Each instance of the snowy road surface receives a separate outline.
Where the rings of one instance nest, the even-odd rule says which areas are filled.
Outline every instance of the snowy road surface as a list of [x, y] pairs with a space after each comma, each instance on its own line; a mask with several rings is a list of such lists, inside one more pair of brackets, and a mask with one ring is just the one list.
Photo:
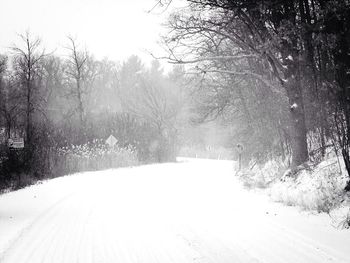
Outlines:
[[242, 188], [233, 174], [232, 163], [223, 161], [191, 160], [185, 163], [153, 165], [148, 166], [79, 174], [55, 179], [38, 185], [0, 196], [0, 263], [26, 263], [55, 262], [60, 263], [119, 262], [123, 263], [140, 262], [178, 263], [185, 262], [209, 263], [288, 262], [295, 263], [350, 262], [350, 232], [337, 230], [331, 227], [327, 215], [313, 215], [293, 208], [270, 202], [264, 195], [247, 191]]

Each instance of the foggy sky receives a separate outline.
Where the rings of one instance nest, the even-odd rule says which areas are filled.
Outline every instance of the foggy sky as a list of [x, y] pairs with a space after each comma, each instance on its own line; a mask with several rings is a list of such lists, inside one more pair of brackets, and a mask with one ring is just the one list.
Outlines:
[[161, 53], [161, 48], [156, 44], [159, 39], [159, 34], [164, 31], [161, 26], [171, 9], [160, 15], [147, 13], [155, 4], [156, 0], [41, 0], [1, 0], [0, 33], [0, 53], [8, 52], [8, 47], [18, 42], [17, 34], [29, 30], [34, 35], [39, 35], [42, 39], [46, 49], [50, 51], [55, 50], [55, 55], [64, 54], [64, 47], [67, 43], [67, 35], [73, 36], [98, 58], [108, 57], [114, 60], [122, 60], [132, 54], [136, 54], [147, 60], [151, 59], [147, 51], [154, 53]]

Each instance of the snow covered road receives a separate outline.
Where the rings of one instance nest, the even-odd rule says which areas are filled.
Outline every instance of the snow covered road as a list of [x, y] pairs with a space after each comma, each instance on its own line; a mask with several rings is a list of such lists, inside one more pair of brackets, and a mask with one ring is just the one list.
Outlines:
[[234, 176], [232, 163], [225, 161], [191, 160], [177, 164], [164, 164], [85, 173], [55, 179], [38, 185], [0, 196], [0, 263], [79, 262], [83, 263], [112, 262], [130, 263], [139, 262], [179, 263], [183, 262], [214, 263], [264, 262], [269, 263], [280, 262], [295, 263], [350, 262], [350, 232], [337, 230], [332, 228], [326, 215], [312, 215], [293, 208], [270, 202], [266, 196], [244, 190]]

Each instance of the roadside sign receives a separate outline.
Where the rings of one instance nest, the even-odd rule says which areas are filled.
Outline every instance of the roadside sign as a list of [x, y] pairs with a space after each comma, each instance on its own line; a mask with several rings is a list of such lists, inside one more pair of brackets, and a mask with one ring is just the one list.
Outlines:
[[112, 135], [111, 135], [107, 138], [106, 143], [107, 144], [111, 147], [112, 147], [119, 141]]
[[242, 144], [238, 144], [236, 145], [237, 149], [237, 151], [240, 155], [242, 153], [244, 149]]
[[17, 138], [10, 138], [8, 141], [8, 147], [11, 148], [16, 149], [20, 149], [24, 148], [24, 139], [20, 137], [15, 137]]

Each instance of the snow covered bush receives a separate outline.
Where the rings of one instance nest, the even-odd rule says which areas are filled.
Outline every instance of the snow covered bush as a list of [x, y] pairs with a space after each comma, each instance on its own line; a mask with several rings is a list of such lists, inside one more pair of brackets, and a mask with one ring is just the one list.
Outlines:
[[277, 180], [281, 178], [281, 176], [286, 169], [285, 165], [280, 161], [274, 159], [270, 160], [264, 164], [260, 165], [261, 164], [251, 163], [249, 168], [241, 173], [240, 172], [240, 176], [243, 181], [245, 187], [249, 188], [265, 188], [267, 187]]
[[341, 222], [341, 223], [340, 227], [344, 229], [349, 229], [350, 227], [350, 208], [349, 210], [345, 217]]
[[347, 180], [347, 176], [342, 173], [340, 169], [336, 158], [331, 158], [310, 169], [303, 169], [293, 176], [284, 176], [270, 187], [270, 194], [273, 200], [285, 203], [289, 205], [298, 206], [306, 210], [311, 210], [319, 212], [324, 212], [328, 213], [340, 204], [344, 197], [344, 190]]
[[67, 174], [77, 172], [85, 171], [98, 170], [122, 167], [138, 165], [138, 161], [136, 151], [131, 147], [123, 148], [116, 146], [112, 148], [108, 146], [101, 140], [94, 140], [93, 142], [80, 145], [73, 145], [69, 147], [64, 147], [59, 149], [59, 161], [58, 168], [60, 171], [59, 173]]
[[297, 206], [305, 210], [312, 211], [330, 213], [336, 213], [337, 215], [335, 220], [337, 225], [341, 225], [341, 228], [346, 228], [350, 222], [350, 199], [344, 189], [348, 179], [343, 162], [335, 157], [331, 157], [317, 165], [311, 163], [307, 163], [299, 167], [292, 172], [286, 168], [287, 166], [278, 160], [271, 160], [262, 165], [256, 164], [251, 164], [249, 168], [238, 173], [245, 187], [249, 189], [256, 188], [266, 189], [272, 200], [283, 203], [290, 206]]
[[340, 229], [350, 229], [350, 210], [349, 206], [344, 206], [344, 205], [334, 210], [329, 214], [332, 220], [332, 224], [335, 228]]

